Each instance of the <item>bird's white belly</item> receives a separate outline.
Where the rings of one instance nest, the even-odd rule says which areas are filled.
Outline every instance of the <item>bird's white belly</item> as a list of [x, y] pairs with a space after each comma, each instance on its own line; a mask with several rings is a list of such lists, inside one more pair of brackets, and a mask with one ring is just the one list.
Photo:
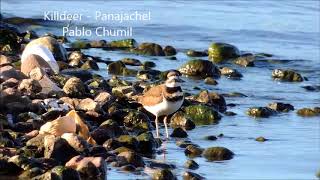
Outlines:
[[145, 109], [151, 113], [156, 116], [168, 115], [173, 113], [175, 112], [182, 106], [184, 98], [180, 100], [175, 102], [168, 101], [165, 99], [159, 104], [152, 106], [144, 106]]

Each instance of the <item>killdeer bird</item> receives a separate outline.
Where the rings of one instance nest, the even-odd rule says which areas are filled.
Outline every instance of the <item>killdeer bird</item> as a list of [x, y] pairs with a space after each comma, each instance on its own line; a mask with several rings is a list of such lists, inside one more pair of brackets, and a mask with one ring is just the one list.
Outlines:
[[175, 112], [180, 108], [183, 103], [184, 99], [184, 95], [180, 86], [183, 81], [179, 78], [182, 74], [178, 71], [174, 70], [175, 71], [170, 71], [167, 75], [167, 79], [164, 84], [159, 85], [151, 88], [141, 96], [138, 98], [138, 102], [142, 104], [144, 108], [155, 116], [156, 132], [156, 136], [159, 137], [158, 121], [158, 117], [165, 116], [163, 121], [165, 126], [166, 135], [167, 139], [169, 137], [167, 125], [167, 116]]

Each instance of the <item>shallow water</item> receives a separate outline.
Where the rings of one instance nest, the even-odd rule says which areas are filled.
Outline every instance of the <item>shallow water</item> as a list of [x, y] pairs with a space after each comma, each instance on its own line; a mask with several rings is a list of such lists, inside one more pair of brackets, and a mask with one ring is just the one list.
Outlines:
[[[294, 1], [290, 0], [248, 1], [160, 1], [140, 2], [124, 1], [78, 1], [27, 1], [1, 0], [2, 13], [7, 16], [42, 17], [43, 11], [54, 10], [85, 13], [90, 14], [92, 10], [111, 11], [150, 10], [152, 14], [152, 21], [143, 24], [139, 23], [131, 24], [134, 28], [134, 38], [139, 42], [149, 41], [158, 43], [162, 45], [172, 45], [182, 51], [188, 48], [200, 50], [207, 49], [211, 41], [222, 41], [236, 45], [242, 51], [271, 53], [275, 55], [272, 59], [281, 60], [277, 63], [258, 62], [256, 67], [248, 68], [241, 68], [230, 64], [228, 66], [236, 68], [245, 76], [239, 81], [223, 78], [218, 79], [219, 84], [215, 86], [207, 86], [200, 81], [187, 79], [184, 90], [196, 93], [194, 86], [221, 93], [238, 92], [245, 93], [249, 97], [226, 98], [227, 103], [233, 103], [238, 106], [227, 109], [238, 114], [232, 117], [224, 116], [219, 124], [200, 127], [188, 132], [189, 139], [202, 147], [217, 146], [225, 146], [237, 154], [232, 160], [220, 162], [208, 162], [203, 158], [194, 159], [201, 167], [194, 171], [210, 179], [315, 179], [315, 172], [320, 169], [320, 118], [302, 118], [297, 116], [295, 112], [290, 112], [264, 119], [254, 119], [246, 115], [244, 111], [253, 106], [264, 106], [273, 101], [280, 101], [294, 105], [296, 109], [307, 107], [320, 106], [320, 92], [307, 92], [300, 86], [320, 84], [320, 37], [320, 1]], [[273, 81], [271, 77], [271, 71], [275, 68], [293, 68], [310, 79], [301, 83], [288, 83]], [[182, 149], [176, 146], [173, 138], [166, 145], [167, 150], [166, 161], [177, 165], [176, 174], [180, 174], [184, 171], [183, 164], [186, 159]], [[177, 56], [178, 60], [174, 61], [159, 57], [153, 60], [157, 65], [156, 69], [163, 70], [177, 68], [189, 59], [183, 52], [179, 52]], [[88, 49], [85, 53], [117, 60], [126, 57], [134, 57], [143, 61], [151, 58], [127, 54], [117, 51], [112, 52], [95, 49]], [[145, 176], [122, 173], [113, 169], [108, 172], [108, 179], [126, 179], [149, 178]], [[222, 133], [226, 136], [215, 141], [207, 141], [202, 138], [207, 135], [217, 135]], [[60, 28], [49, 27], [45, 29], [35, 29], [40, 33], [51, 31], [57, 34], [62, 32]], [[99, 22], [85, 20], [80, 23], [91, 27], [106, 25]], [[263, 136], [271, 140], [263, 143], [255, 142], [254, 137]], [[108, 78], [104, 64], [99, 73]], [[164, 155], [159, 154], [156, 158], [162, 160]], [[111, 24], [115, 25], [126, 26], [129, 24]], [[114, 38], [106, 38], [107, 41]]]

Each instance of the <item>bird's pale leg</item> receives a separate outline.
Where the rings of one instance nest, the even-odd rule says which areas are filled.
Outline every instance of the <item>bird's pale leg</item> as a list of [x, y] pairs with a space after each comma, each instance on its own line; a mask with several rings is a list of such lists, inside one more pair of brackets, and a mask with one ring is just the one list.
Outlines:
[[167, 116], [165, 116], [163, 122], [164, 120], [165, 129], [166, 133], [166, 137], [168, 140], [169, 136], [167, 124]]
[[158, 121], [158, 117], [157, 115], [155, 119], [156, 131], [156, 137], [159, 138], [159, 134]]

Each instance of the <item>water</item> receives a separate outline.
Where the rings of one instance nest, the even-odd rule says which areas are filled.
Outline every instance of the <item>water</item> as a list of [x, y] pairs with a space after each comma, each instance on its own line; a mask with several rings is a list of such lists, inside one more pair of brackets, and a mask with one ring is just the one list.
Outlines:
[[[221, 41], [233, 44], [243, 51], [268, 53], [276, 55], [271, 59], [284, 60], [274, 64], [260, 62], [254, 68], [241, 68], [231, 65], [228, 66], [236, 68], [245, 76], [238, 82], [221, 77], [218, 81], [219, 85], [214, 87], [205, 85], [200, 81], [187, 79], [184, 90], [195, 93], [194, 86], [222, 93], [227, 93], [236, 91], [246, 94], [247, 98], [226, 98], [227, 103], [234, 103], [238, 105], [228, 110], [238, 113], [232, 117], [224, 116], [218, 125], [203, 126], [188, 132], [190, 139], [202, 147], [219, 146], [224, 146], [234, 151], [236, 155], [232, 160], [220, 162], [208, 162], [203, 158], [194, 159], [199, 163], [200, 169], [193, 171], [211, 179], [315, 179], [315, 172], [320, 169], [320, 122], [319, 117], [311, 118], [302, 118], [297, 116], [294, 111], [265, 119], [254, 119], [247, 116], [244, 112], [251, 106], [264, 106], [273, 101], [280, 101], [294, 105], [296, 109], [307, 107], [320, 106], [320, 99], [319, 92], [307, 92], [300, 86], [320, 84], [320, 37], [320, 1], [285, 0], [281, 1], [272, 0], [266, 1], [152, 1], [145, 2], [119, 1], [76, 1], [27, 1], [3, 0], [1, 4], [3, 15], [42, 18], [43, 11], [54, 10], [83, 13], [89, 15], [95, 10], [118, 12], [138, 10], [151, 11], [152, 15], [151, 21], [142, 23], [108, 24], [85, 19], [80, 23], [89, 27], [106, 26], [126, 26], [130, 25], [134, 27], [134, 38], [139, 42], [154, 42], [164, 45], [172, 45], [181, 51], [189, 48], [199, 50], [207, 49], [211, 41]], [[310, 79], [301, 83], [286, 83], [273, 81], [270, 74], [274, 68], [293, 68]], [[184, 171], [183, 164], [186, 159], [182, 149], [176, 146], [174, 140], [170, 140], [166, 145], [167, 150], [166, 161], [177, 165], [175, 173], [179, 175]], [[153, 60], [157, 65], [157, 69], [162, 70], [177, 68], [189, 59], [183, 52], [178, 52], [177, 61], [169, 60], [161, 57]], [[116, 60], [126, 57], [134, 57], [144, 61], [150, 58], [116, 52], [112, 52], [94, 49], [89, 49], [86, 53]], [[148, 178], [146, 175], [142, 176], [123, 173], [112, 169], [108, 173], [108, 179], [125, 179]], [[228, 136], [215, 141], [207, 141], [202, 138], [207, 135], [217, 135], [222, 133]], [[48, 27], [36, 29], [39, 33], [50, 31], [61, 35], [61, 28]], [[256, 142], [252, 138], [263, 136], [271, 140], [263, 143]], [[100, 75], [109, 77], [105, 70], [105, 66], [101, 65]], [[158, 155], [156, 159], [162, 159], [163, 155]], [[106, 38], [107, 41], [115, 38]], [[93, 36], [92, 39], [100, 39]]]

